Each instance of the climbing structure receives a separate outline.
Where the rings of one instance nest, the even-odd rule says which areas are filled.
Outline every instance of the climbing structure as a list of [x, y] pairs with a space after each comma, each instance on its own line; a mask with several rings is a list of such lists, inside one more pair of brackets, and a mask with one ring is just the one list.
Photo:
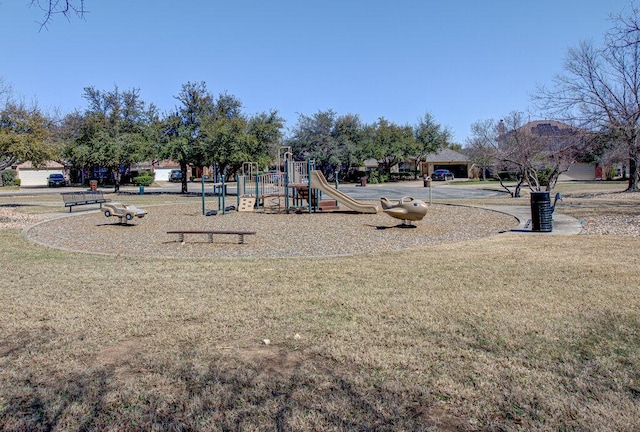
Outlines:
[[[269, 208], [287, 211], [305, 211], [310, 213], [317, 211], [337, 210], [339, 204], [360, 213], [377, 213], [379, 208], [375, 205], [362, 203], [350, 197], [329, 184], [321, 171], [315, 169], [315, 164], [314, 160], [294, 161], [289, 147], [278, 156], [278, 170], [268, 172], [270, 173], [242, 175], [238, 177], [238, 200], [250, 197], [255, 198], [256, 208]], [[333, 198], [328, 200], [322, 198], [323, 194]]]

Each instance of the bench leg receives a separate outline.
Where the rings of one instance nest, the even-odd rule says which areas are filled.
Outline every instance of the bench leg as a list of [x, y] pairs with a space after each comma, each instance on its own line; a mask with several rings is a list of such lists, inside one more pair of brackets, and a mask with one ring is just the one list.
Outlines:
[[208, 233], [209, 242], [212, 243], [213, 243], [213, 233]]
[[239, 244], [244, 244], [244, 236], [243, 234], [239, 234]]
[[179, 236], [179, 242], [184, 243], [184, 233], [180, 233], [178, 234]]

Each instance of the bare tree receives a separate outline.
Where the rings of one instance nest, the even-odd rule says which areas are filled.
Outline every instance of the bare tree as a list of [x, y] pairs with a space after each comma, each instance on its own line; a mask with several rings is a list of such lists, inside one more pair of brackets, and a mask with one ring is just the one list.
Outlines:
[[[480, 154], [484, 158], [483, 165], [494, 165], [493, 176], [512, 197], [520, 197], [522, 187], [527, 178], [525, 167], [529, 165], [528, 158], [531, 153], [530, 146], [525, 144], [520, 130], [522, 118], [521, 113], [515, 112], [498, 122], [492, 119], [476, 122], [471, 126], [472, 137], [467, 140], [467, 146], [473, 149], [476, 155]], [[515, 178], [516, 184], [512, 186], [505, 184], [504, 180], [497, 170], [509, 171]], [[487, 158], [491, 158], [490, 162]]]
[[74, 16], [82, 19], [87, 12], [85, 8], [85, 0], [31, 0], [30, 6], [40, 9], [43, 13], [43, 20], [39, 23], [41, 29], [46, 27], [53, 19], [54, 15], [61, 15], [68, 19]]
[[497, 156], [496, 135], [495, 121], [491, 120], [486, 120], [475, 123], [471, 126], [472, 136], [466, 140], [465, 152], [472, 162], [481, 169], [480, 176], [484, 182], [486, 179], [486, 174], [489, 169], [493, 172], [498, 160]]
[[0, 107], [4, 106], [4, 105], [9, 99], [9, 97], [11, 93], [11, 87], [7, 84], [6, 84], [4, 80], [1, 76], [0, 79]]
[[554, 85], [552, 89], [541, 87], [534, 97], [542, 109], [551, 113], [556, 118], [564, 118], [591, 130], [609, 134], [612, 141], [618, 143], [626, 149], [630, 176], [627, 191], [639, 191], [640, 143], [640, 9], [632, 4], [631, 13], [627, 16], [619, 15], [614, 18], [614, 26], [605, 34], [603, 47], [599, 48], [590, 42], [582, 42], [578, 47], [570, 49], [564, 66], [565, 72], [554, 79]]
[[544, 186], [548, 192], [555, 187], [558, 177], [568, 169], [588, 143], [588, 139], [576, 129], [553, 121], [537, 121], [525, 123], [523, 113], [513, 112], [500, 121], [490, 120], [481, 121], [472, 125], [472, 137], [466, 142], [471, 154], [484, 166], [493, 165], [498, 169], [509, 172], [516, 180], [515, 185], [507, 185], [497, 171], [493, 175], [499, 181], [502, 187], [514, 197], [520, 197], [522, 188], [525, 184], [531, 191], [540, 191]]
[[[626, 165], [628, 162], [628, 156], [624, 146], [617, 145], [619, 146], [614, 146], [603, 153], [601, 157], [601, 162], [604, 167], [609, 167], [609, 169], [603, 171], [602, 175], [605, 179], [610, 180], [621, 177], [626, 180]], [[622, 165], [622, 169], [619, 173], [614, 167]]]
[[540, 182], [538, 176], [538, 169], [542, 167], [543, 157], [543, 148], [541, 140], [523, 130], [524, 122], [523, 113], [514, 111], [499, 122], [496, 127], [496, 153], [502, 169], [514, 173], [517, 181], [513, 193], [504, 185], [500, 176], [498, 176], [502, 186], [515, 197], [519, 197], [522, 185], [526, 182], [531, 190], [540, 190]]

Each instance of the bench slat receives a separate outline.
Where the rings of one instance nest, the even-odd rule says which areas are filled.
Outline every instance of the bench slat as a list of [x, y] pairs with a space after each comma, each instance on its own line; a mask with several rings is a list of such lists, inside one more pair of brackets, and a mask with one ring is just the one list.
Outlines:
[[167, 234], [178, 234], [182, 233], [187, 234], [237, 234], [252, 235], [257, 233], [254, 231], [239, 231], [211, 230], [177, 230], [173, 231], [167, 231]]
[[102, 208], [102, 204], [112, 200], [104, 198], [102, 191], [92, 191], [90, 192], [72, 192], [62, 193], [62, 195], [65, 207], [69, 207], [69, 211], [71, 212], [73, 206], [85, 205], [94, 204], [100, 204], [100, 208]]
[[239, 244], [244, 244], [244, 235], [254, 235], [257, 233], [254, 231], [242, 231], [220, 230], [174, 230], [172, 231], [167, 231], [167, 234], [178, 234], [180, 243], [184, 243], [184, 234], [207, 234], [209, 238], [209, 242], [213, 244], [213, 235], [216, 234], [239, 235]]

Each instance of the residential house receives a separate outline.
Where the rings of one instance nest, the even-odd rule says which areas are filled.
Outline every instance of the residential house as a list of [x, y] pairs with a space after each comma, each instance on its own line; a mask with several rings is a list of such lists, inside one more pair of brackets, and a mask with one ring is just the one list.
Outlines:
[[466, 155], [460, 153], [448, 148], [444, 148], [436, 153], [427, 155], [421, 163], [421, 170], [423, 174], [431, 175], [436, 169], [447, 169], [453, 173], [456, 178], [469, 178], [471, 169], [473, 164]]
[[29, 161], [28, 161], [15, 165], [16, 175], [19, 180], [20, 178], [20, 183], [21, 187], [27, 187], [48, 186], [48, 176], [51, 174], [64, 174], [68, 181], [68, 174], [65, 166], [58, 162], [52, 161], [47, 161], [41, 167], [36, 167]]

